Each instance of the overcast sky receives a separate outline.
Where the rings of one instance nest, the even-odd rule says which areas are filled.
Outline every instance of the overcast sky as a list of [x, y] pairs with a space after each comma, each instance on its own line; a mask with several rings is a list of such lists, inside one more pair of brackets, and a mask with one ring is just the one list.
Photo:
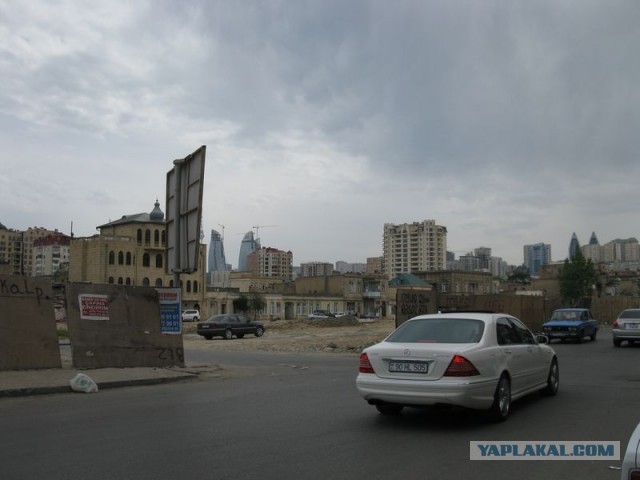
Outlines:
[[602, 244], [617, 238], [640, 237], [640, 2], [635, 0], [439, 1], [274, 0], [108, 1], [0, 1], [0, 222], [9, 228], [45, 227], [80, 236], [96, 235], [96, 227], [131, 213], [150, 212], [157, 197], [165, 211], [166, 174], [174, 162], [206, 144], [203, 227], [207, 244], [212, 228], [224, 233], [227, 261], [237, 267], [241, 237], [257, 225], [263, 246], [293, 251], [295, 262], [365, 262], [367, 257], [382, 255], [383, 224], [431, 220], [448, 228], [447, 248], [458, 256], [483, 246], [511, 264], [523, 264], [523, 244], [551, 243], [553, 260], [564, 260], [573, 231], [584, 245], [594, 230]]

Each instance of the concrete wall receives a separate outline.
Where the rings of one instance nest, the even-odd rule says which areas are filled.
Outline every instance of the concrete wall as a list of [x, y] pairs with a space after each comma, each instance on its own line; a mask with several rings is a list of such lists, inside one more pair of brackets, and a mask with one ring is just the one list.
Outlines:
[[543, 297], [512, 295], [486, 295], [464, 296], [448, 295], [438, 294], [438, 309], [442, 311], [487, 311], [505, 313], [512, 315], [521, 320], [534, 332], [540, 332], [541, 326], [548, 318], [548, 312], [549, 308], [547, 300]]
[[16, 276], [0, 276], [0, 370], [11, 370], [57, 368], [61, 368], [61, 362], [53, 304], [52, 286], [50, 279]]
[[[160, 310], [156, 289], [149, 287], [128, 287], [112, 285], [84, 284], [67, 283], [66, 287], [68, 331], [72, 347], [72, 357], [74, 368], [132, 367], [149, 367], [184, 366], [184, 355], [182, 335], [170, 335], [161, 333]], [[96, 300], [93, 310], [85, 306], [81, 310], [80, 295], [88, 295]]]

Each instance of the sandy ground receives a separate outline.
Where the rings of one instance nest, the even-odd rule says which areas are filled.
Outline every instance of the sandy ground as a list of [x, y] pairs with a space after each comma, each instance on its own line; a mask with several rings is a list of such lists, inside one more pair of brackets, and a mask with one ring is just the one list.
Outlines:
[[283, 320], [264, 322], [265, 334], [259, 338], [252, 335], [248, 335], [241, 339], [224, 340], [218, 337], [208, 341], [195, 333], [196, 328], [195, 324], [183, 324], [185, 346], [192, 348], [213, 348], [217, 350], [240, 351], [318, 352], [359, 354], [363, 348], [378, 342], [387, 336], [396, 327], [393, 319], [380, 319], [372, 321], [359, 321], [354, 324], [342, 324], [336, 319], [332, 319], [329, 325], [320, 320], [309, 321], [303, 320], [289, 321]]

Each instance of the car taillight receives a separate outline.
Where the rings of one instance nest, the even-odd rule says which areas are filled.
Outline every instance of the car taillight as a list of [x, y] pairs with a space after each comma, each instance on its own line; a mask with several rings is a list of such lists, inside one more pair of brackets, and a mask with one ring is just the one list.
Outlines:
[[616, 319], [613, 324], [613, 328], [617, 328], [615, 329], [619, 328], [619, 324], [617, 319]]
[[454, 376], [458, 377], [463, 376], [470, 376], [481, 375], [478, 371], [470, 361], [463, 357], [459, 355], [455, 355], [451, 361], [446, 371], [445, 370], [444, 376]]
[[370, 373], [374, 374], [375, 372], [370, 362], [366, 353], [364, 353], [360, 355], [359, 362], [359, 372], [362, 373]]

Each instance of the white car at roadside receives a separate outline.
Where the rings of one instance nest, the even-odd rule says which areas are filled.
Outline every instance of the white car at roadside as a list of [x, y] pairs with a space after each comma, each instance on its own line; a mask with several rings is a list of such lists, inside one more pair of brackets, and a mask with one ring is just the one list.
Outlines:
[[455, 406], [488, 411], [493, 420], [502, 421], [509, 415], [512, 401], [537, 391], [554, 396], [559, 389], [559, 368], [555, 351], [546, 344], [548, 337], [537, 337], [518, 319], [505, 313], [454, 313], [423, 315], [410, 319], [401, 325], [382, 342], [364, 349], [360, 357], [359, 372], [355, 384], [362, 397], [382, 414], [398, 414], [405, 406], [416, 407], [440, 405]]
[[198, 322], [200, 319], [200, 314], [198, 310], [192, 309], [187, 309], [182, 312], [182, 321], [185, 322]]
[[621, 472], [621, 480], [640, 480], [640, 424], [638, 424], [632, 434], [630, 438], [623, 460]]

